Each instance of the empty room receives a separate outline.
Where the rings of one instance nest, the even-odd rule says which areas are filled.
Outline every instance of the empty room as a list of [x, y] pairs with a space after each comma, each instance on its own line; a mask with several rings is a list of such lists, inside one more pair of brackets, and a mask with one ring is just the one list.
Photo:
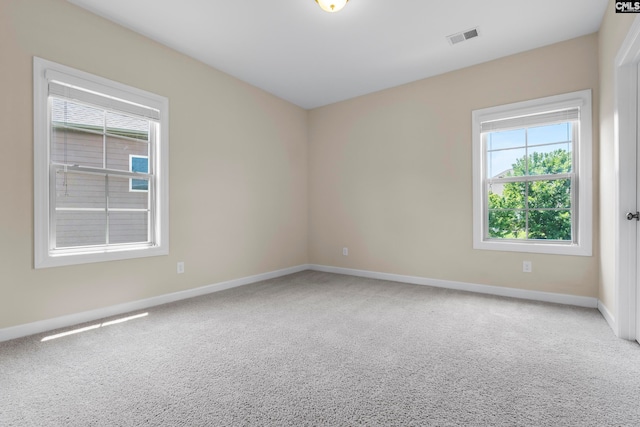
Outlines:
[[640, 223], [639, 124], [640, 3], [605, 0], [481, 0], [439, 1], [411, 0], [180, 0], [0, 0], [1, 147], [0, 188], [0, 426], [640, 426]]

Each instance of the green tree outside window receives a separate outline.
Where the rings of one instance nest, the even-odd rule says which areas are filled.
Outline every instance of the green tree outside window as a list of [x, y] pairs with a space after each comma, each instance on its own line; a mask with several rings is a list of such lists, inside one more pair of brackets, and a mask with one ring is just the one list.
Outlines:
[[[571, 179], [567, 178], [501, 183], [502, 191], [493, 191], [492, 186], [489, 187], [488, 198], [488, 233], [490, 238], [521, 239], [561, 240], [572, 241]], [[535, 152], [517, 160], [503, 177], [563, 174], [571, 173], [572, 153], [562, 149], [546, 153]]]

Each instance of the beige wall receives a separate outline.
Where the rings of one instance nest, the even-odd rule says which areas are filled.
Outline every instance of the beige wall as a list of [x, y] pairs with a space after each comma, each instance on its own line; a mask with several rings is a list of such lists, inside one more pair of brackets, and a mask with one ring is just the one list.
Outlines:
[[[594, 297], [598, 295], [599, 254], [597, 232], [594, 224], [594, 257], [559, 256], [478, 250], [472, 248], [472, 158], [471, 112], [475, 109], [585, 89], [593, 89], [594, 111], [594, 175], [597, 178], [598, 128], [598, 85], [597, 34], [587, 36], [486, 63], [314, 110], [309, 114], [309, 256], [312, 263], [398, 274]], [[522, 260], [533, 261], [533, 274], [522, 273]], [[594, 182], [594, 205], [598, 200], [598, 179]], [[344, 246], [350, 249], [346, 258], [341, 253]]]
[[[0, 105], [2, 167], [0, 171], [1, 208], [0, 213], [0, 328], [12, 326], [131, 301], [307, 263], [307, 112], [299, 108], [61, 0], [1, 0], [0, 5], [0, 79], [3, 89]], [[37, 270], [33, 270], [33, 189], [32, 60], [34, 55], [70, 66], [168, 97], [170, 101], [170, 256]], [[176, 261], [185, 261], [186, 274], [176, 275]]]
[[[0, 230], [0, 328], [17, 325], [131, 301], [302, 264], [309, 263], [602, 298], [611, 311], [613, 307], [613, 231], [611, 227], [613, 180], [613, 58], [634, 16], [615, 14], [610, 4], [601, 32], [306, 112], [301, 109], [61, 0], [0, 0], [0, 76], [4, 93], [0, 100], [0, 125], [3, 129], [2, 148]], [[35, 55], [169, 97], [170, 103], [171, 252], [170, 256], [38, 270], [33, 270], [33, 222], [32, 59]], [[472, 250], [471, 110], [583, 89], [594, 90], [594, 257], [579, 257]], [[533, 261], [533, 274], [521, 273], [523, 259]], [[176, 261], [186, 261], [186, 274], [175, 273]], [[343, 246], [349, 247], [349, 257], [341, 256]]]
[[599, 299], [614, 316], [617, 310], [615, 296], [615, 254], [614, 203], [615, 181], [614, 136], [614, 98], [615, 94], [614, 79], [615, 69], [614, 61], [620, 47], [636, 15], [632, 14], [615, 14], [614, 9], [614, 0], [610, 0], [608, 7], [599, 32], [599, 50], [600, 90], [601, 94], [600, 103], [600, 184], [602, 189], [600, 202], [601, 270]]

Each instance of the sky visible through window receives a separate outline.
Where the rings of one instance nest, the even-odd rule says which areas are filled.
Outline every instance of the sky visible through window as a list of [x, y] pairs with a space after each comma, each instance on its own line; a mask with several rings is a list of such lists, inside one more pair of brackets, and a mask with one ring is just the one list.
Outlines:
[[571, 152], [572, 140], [571, 136], [572, 126], [570, 122], [556, 124], [488, 133], [486, 141], [487, 155], [487, 178], [508, 176], [517, 160], [534, 153], [547, 153], [560, 150]]

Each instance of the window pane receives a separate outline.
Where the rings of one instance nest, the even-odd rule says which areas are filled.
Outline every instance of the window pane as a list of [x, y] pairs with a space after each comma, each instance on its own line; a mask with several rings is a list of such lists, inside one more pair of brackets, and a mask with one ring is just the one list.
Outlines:
[[558, 173], [570, 173], [572, 170], [572, 154], [569, 147], [565, 144], [552, 144], [554, 145], [531, 147], [529, 150], [528, 167], [529, 175], [557, 174]]
[[72, 130], [61, 128], [54, 128], [52, 132], [51, 157], [52, 162], [74, 165], [103, 168], [103, 149], [102, 136], [81, 131]]
[[105, 177], [100, 175], [72, 172], [65, 172], [59, 169], [56, 173], [56, 181], [55, 208], [96, 208], [105, 209], [106, 205], [105, 182]]
[[538, 208], [571, 209], [571, 179], [559, 179], [557, 180], [534, 181], [528, 183], [528, 200], [530, 209]]
[[104, 109], [96, 108], [66, 100], [55, 98], [51, 98], [51, 119], [53, 126], [62, 125], [79, 129], [89, 129], [95, 131], [102, 132], [104, 124]]
[[489, 209], [526, 209], [526, 204], [525, 195], [526, 183], [522, 182], [514, 182], [512, 183], [498, 183], [488, 184], [488, 192], [487, 192], [489, 201], [488, 205]]
[[492, 132], [487, 135], [487, 150], [494, 150], [524, 147], [526, 143], [525, 133], [525, 129], [515, 129], [506, 131]]
[[558, 240], [571, 241], [571, 212], [568, 210], [531, 210], [529, 213], [529, 239], [539, 239]]
[[103, 132], [104, 110], [98, 109], [52, 97], [51, 102], [52, 107], [51, 158], [53, 162], [76, 165], [95, 167], [103, 167], [103, 136], [92, 132]]
[[498, 210], [494, 211], [490, 210], [488, 214], [488, 234], [490, 238], [521, 239], [526, 239], [526, 216], [524, 211], [512, 210]]
[[103, 139], [102, 135], [93, 134], [80, 130], [72, 130], [54, 126], [52, 130], [51, 147], [51, 158], [52, 162], [73, 165], [103, 168]]
[[55, 228], [56, 230], [56, 248], [65, 248], [78, 246], [99, 245], [104, 245], [106, 242], [106, 216], [105, 212], [78, 211], [57, 211]]
[[110, 169], [126, 171], [130, 171], [130, 156], [142, 156], [147, 157], [149, 153], [149, 144], [146, 142], [140, 142], [114, 137], [107, 137], [107, 168]]
[[139, 139], [144, 141], [148, 141], [149, 129], [149, 121], [141, 118], [134, 118], [126, 115], [110, 112], [106, 112], [106, 120], [107, 132], [111, 134], [123, 136], [130, 138]]
[[524, 164], [524, 159], [527, 151], [523, 148], [521, 149], [513, 149], [489, 152], [487, 154], [487, 178], [495, 178], [509, 176], [521, 176], [525, 175]]
[[148, 212], [109, 212], [109, 239], [111, 244], [132, 243], [149, 242], [148, 231]]
[[545, 144], [557, 142], [571, 142], [572, 138], [570, 136], [572, 128], [571, 123], [554, 124], [529, 128], [527, 137], [528, 139], [528, 145]]
[[[117, 177], [110, 174], [109, 179], [109, 209], [148, 209], [149, 205], [149, 197], [148, 192], [130, 191], [130, 178]], [[148, 182], [145, 180], [137, 180], [141, 181]]]

